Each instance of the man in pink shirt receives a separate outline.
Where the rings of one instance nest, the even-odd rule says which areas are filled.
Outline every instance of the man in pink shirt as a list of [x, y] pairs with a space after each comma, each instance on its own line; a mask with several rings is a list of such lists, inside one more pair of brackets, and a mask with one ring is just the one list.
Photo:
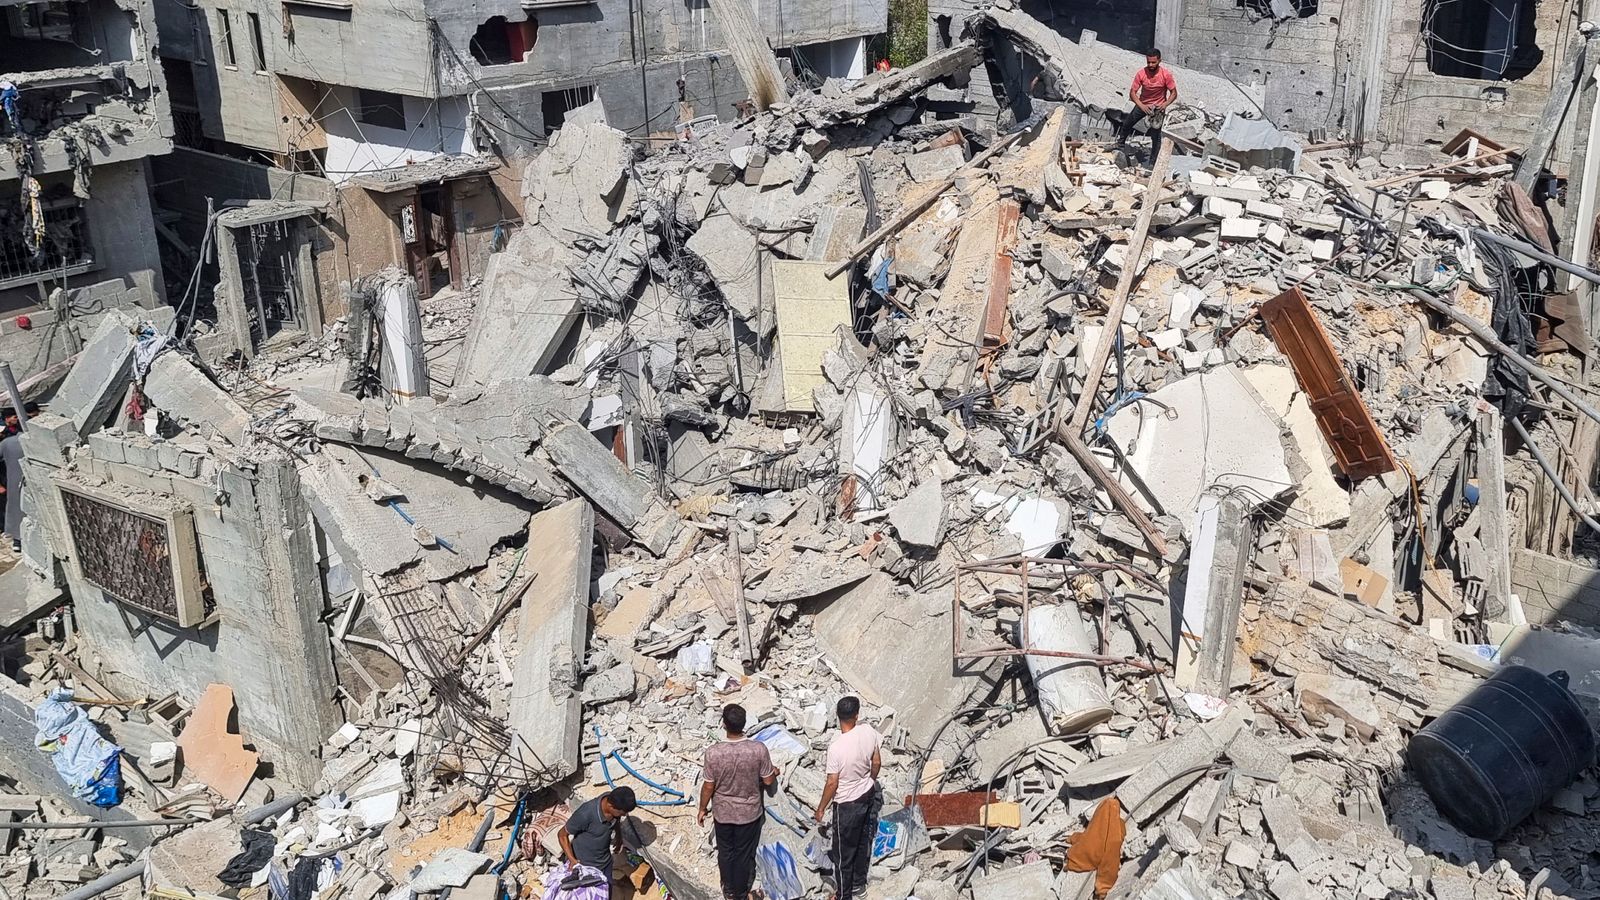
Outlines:
[[836, 900], [848, 900], [865, 895], [874, 842], [884, 796], [877, 780], [881, 765], [881, 737], [871, 726], [858, 723], [860, 700], [848, 695], [837, 702], [836, 709], [841, 733], [829, 746], [826, 762], [827, 779], [814, 819], [821, 824], [831, 803], [834, 810], [834, 849], [832, 853], [838, 887]]
[[1125, 143], [1132, 135], [1134, 128], [1142, 121], [1148, 119], [1153, 148], [1158, 151], [1165, 111], [1177, 99], [1177, 88], [1172, 73], [1163, 67], [1161, 52], [1157, 49], [1151, 49], [1146, 56], [1146, 65], [1135, 73], [1129, 95], [1135, 107], [1124, 115], [1118, 129], [1118, 140]]

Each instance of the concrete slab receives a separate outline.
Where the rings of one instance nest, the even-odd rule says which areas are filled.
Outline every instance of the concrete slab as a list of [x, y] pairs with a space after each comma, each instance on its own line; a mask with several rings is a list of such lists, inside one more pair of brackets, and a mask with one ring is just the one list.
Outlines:
[[[387, 574], [422, 560], [431, 576], [441, 580], [484, 565], [494, 544], [522, 530], [531, 505], [509, 495], [466, 484], [465, 478], [391, 452], [372, 449], [359, 451], [330, 442], [301, 468], [302, 482], [318, 524], [331, 536], [343, 557], [371, 573]], [[391, 506], [373, 501], [362, 484], [371, 478], [376, 467], [377, 476], [399, 493], [399, 508], [449, 546], [419, 544], [411, 524]]]
[[594, 511], [585, 500], [573, 500], [534, 515], [528, 525], [528, 547], [538, 549], [528, 557], [537, 587], [527, 595], [518, 614], [517, 647], [506, 719], [512, 735], [512, 753], [527, 771], [525, 780], [542, 787], [566, 778], [579, 769], [582, 731], [579, 674], [585, 652], [591, 565], [594, 539]]
[[177, 418], [207, 437], [220, 436], [236, 446], [242, 446], [250, 421], [249, 414], [225, 391], [214, 383], [184, 357], [174, 352], [167, 352], [158, 357], [152, 365], [144, 384], [144, 392], [155, 407], [164, 413]]
[[827, 659], [861, 696], [873, 704], [895, 708], [898, 721], [918, 744], [930, 739], [942, 719], [951, 711], [962, 708], [972, 691], [990, 684], [985, 660], [953, 662], [944, 648], [949, 646], [951, 603], [949, 588], [921, 593], [897, 585], [891, 577], [879, 572], [830, 600], [817, 611], [812, 626]]
[[1009, 868], [992, 870], [973, 879], [971, 885], [973, 900], [1017, 900], [1021, 898], [1053, 898], [1057, 896], [1054, 888], [1055, 876], [1053, 865], [1047, 860], [1041, 860]]
[[107, 421], [120, 401], [131, 377], [133, 351], [137, 343], [131, 331], [134, 326], [133, 320], [119, 311], [112, 311], [103, 317], [98, 328], [51, 400], [51, 412], [72, 420], [80, 435], [85, 435]]
[[687, 249], [703, 260], [726, 300], [740, 319], [754, 324], [761, 310], [763, 297], [769, 305], [774, 295], [773, 268], [770, 261], [762, 260], [755, 233], [740, 224], [729, 214], [716, 213], [708, 217], [686, 244]]
[[558, 473], [616, 523], [627, 530], [644, 518], [652, 496], [649, 485], [631, 474], [608, 448], [582, 426], [569, 422], [552, 428], [544, 437], [541, 445], [549, 455]]
[[1269, 409], [1285, 422], [1302, 459], [1310, 471], [1299, 483], [1296, 497], [1291, 508], [1292, 519], [1320, 528], [1330, 527], [1347, 521], [1351, 512], [1349, 494], [1335, 479], [1336, 468], [1332, 452], [1323, 436], [1304, 393], [1300, 390], [1292, 369], [1285, 366], [1259, 365], [1242, 370], [1243, 376]]
[[936, 478], [929, 478], [889, 510], [889, 519], [901, 541], [916, 547], [930, 549], [938, 546], [944, 535], [946, 517], [941, 482]]
[[[1212, 488], [1237, 488], [1247, 493], [1256, 506], [1278, 496], [1295, 486], [1283, 437], [1284, 424], [1265, 407], [1234, 366], [1192, 375], [1148, 395], [1173, 412], [1171, 419], [1151, 404], [1120, 411], [1109, 423], [1109, 436], [1122, 450], [1137, 480], [1118, 465], [1113, 465], [1129, 492], [1148, 509], [1153, 508], [1140, 485], [1152, 495], [1161, 512], [1177, 516], [1189, 527], [1201, 493]], [[1184, 448], [1184, 452], [1171, 452], [1174, 447]]]
[[525, 173], [524, 192], [528, 202], [527, 222], [541, 224], [565, 243], [576, 235], [560, 233], [569, 227], [594, 235], [608, 234], [614, 225], [630, 216], [637, 201], [636, 181], [627, 177], [634, 152], [625, 133], [599, 122], [577, 125], [570, 123], [556, 132], [547, 148], [529, 164]]
[[62, 589], [50, 580], [42, 577], [27, 565], [15, 565], [4, 573], [0, 573], [0, 638], [14, 633], [26, 627], [52, 608], [63, 599]]
[[524, 227], [514, 234], [504, 251], [491, 255], [485, 270], [481, 297], [466, 342], [456, 379], [456, 385], [483, 385], [503, 378], [543, 373], [554, 367], [557, 352], [579, 319], [580, 300], [568, 283], [565, 268], [568, 252], [540, 229]]

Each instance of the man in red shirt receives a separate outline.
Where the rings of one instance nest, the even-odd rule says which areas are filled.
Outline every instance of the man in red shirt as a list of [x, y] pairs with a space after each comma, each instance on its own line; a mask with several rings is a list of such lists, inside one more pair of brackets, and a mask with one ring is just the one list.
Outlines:
[[1129, 94], [1135, 108], [1124, 115], [1118, 129], [1118, 140], [1125, 143], [1132, 135], [1134, 128], [1142, 121], [1149, 120], [1149, 128], [1152, 138], [1152, 147], [1158, 149], [1165, 110], [1177, 97], [1177, 89], [1172, 73], [1163, 67], [1161, 52], [1157, 49], [1151, 49], [1146, 56], [1146, 65], [1135, 74]]

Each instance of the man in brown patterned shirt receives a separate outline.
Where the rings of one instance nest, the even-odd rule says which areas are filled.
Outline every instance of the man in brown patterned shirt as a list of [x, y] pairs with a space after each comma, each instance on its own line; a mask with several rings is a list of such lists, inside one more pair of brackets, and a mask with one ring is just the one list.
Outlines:
[[763, 789], [774, 784], [777, 773], [765, 745], [744, 736], [747, 714], [741, 705], [729, 704], [721, 715], [727, 739], [708, 748], [705, 756], [697, 820], [703, 827], [709, 804], [713, 814], [721, 886], [724, 900], [748, 900], [754, 880], [757, 850], [764, 821]]

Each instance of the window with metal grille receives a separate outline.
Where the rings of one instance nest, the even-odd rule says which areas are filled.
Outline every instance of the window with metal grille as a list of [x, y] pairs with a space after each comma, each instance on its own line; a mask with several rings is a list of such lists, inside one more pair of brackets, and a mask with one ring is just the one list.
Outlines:
[[13, 197], [0, 198], [0, 287], [35, 281], [41, 278], [88, 267], [93, 261], [82, 204], [63, 184], [54, 189], [44, 190], [36, 208], [44, 221], [41, 229], [34, 216], [20, 198]]
[[165, 523], [64, 490], [61, 495], [77, 553], [77, 561], [86, 579], [118, 599], [164, 617], [175, 619], [178, 612], [172, 572], [170, 543]]
[[78, 574], [113, 601], [186, 627], [202, 623], [205, 613], [192, 513], [185, 508], [140, 510], [90, 494], [95, 489], [58, 483], [59, 496], [71, 538], [73, 562]]

